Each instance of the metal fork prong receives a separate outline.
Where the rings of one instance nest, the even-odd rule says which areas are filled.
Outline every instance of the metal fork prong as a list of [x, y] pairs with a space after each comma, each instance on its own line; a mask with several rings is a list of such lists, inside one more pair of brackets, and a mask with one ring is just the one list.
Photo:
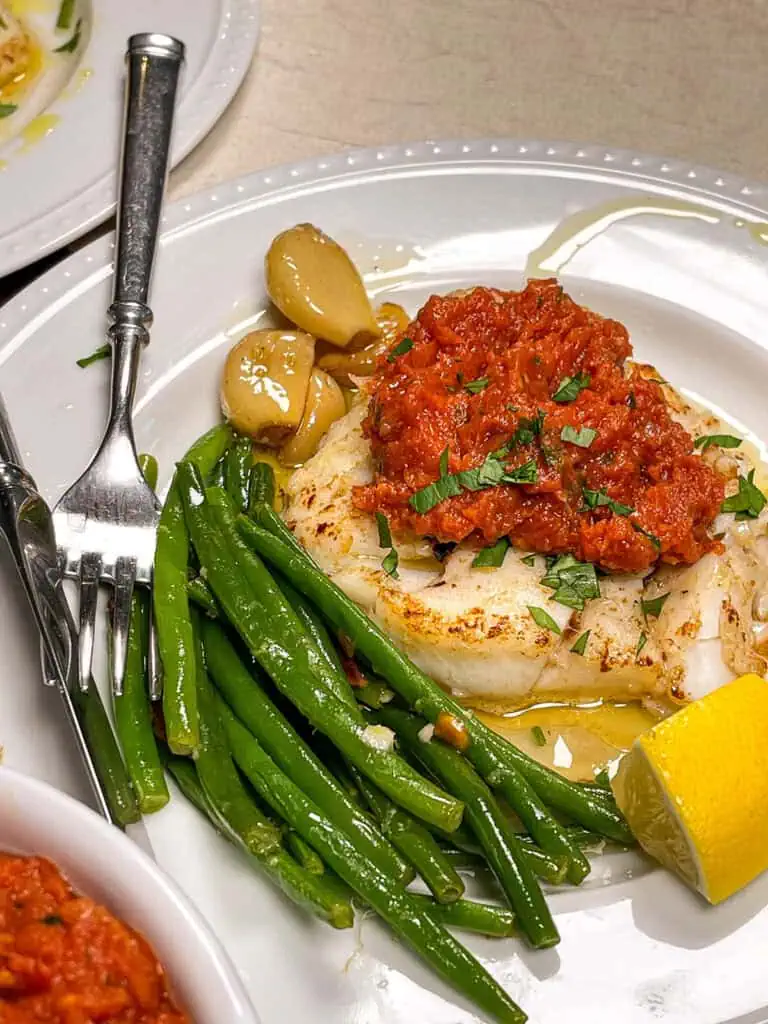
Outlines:
[[151, 701], [156, 702], [162, 698], [162, 670], [158, 646], [153, 606], [150, 610], [147, 657], [148, 693]]
[[112, 604], [112, 618], [111, 671], [112, 691], [115, 696], [122, 696], [125, 674], [131, 614], [131, 605], [136, 576], [136, 559], [121, 557], [116, 560], [114, 574], [114, 588]]
[[98, 597], [99, 579], [102, 567], [102, 561], [99, 555], [91, 553], [82, 554], [80, 568], [79, 615], [80, 625], [78, 643], [78, 678], [81, 691], [87, 692], [91, 676], [94, 647], [95, 623]]

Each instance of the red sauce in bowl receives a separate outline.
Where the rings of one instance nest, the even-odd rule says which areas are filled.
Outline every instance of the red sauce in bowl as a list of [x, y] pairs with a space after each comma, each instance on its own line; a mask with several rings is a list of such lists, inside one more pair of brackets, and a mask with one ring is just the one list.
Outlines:
[[146, 941], [105, 908], [75, 893], [54, 864], [41, 857], [0, 854], [0, 1024], [97, 1024], [189, 1024], [189, 1018], [179, 1010], [169, 994], [164, 971]]
[[[473, 539], [486, 546], [507, 535], [518, 547], [542, 553], [569, 553], [611, 571], [645, 571], [656, 562], [691, 563], [720, 545], [708, 532], [724, 498], [724, 480], [694, 452], [692, 436], [671, 418], [660, 382], [625, 364], [632, 351], [626, 328], [575, 303], [554, 280], [536, 280], [519, 293], [479, 287], [467, 293], [430, 298], [399, 343], [380, 361], [370, 385], [370, 406], [364, 426], [378, 468], [373, 483], [355, 490], [355, 504], [362, 510], [385, 513], [395, 531], [409, 531], [446, 543]], [[413, 507], [412, 496], [441, 477], [475, 469], [501, 450], [504, 471], [534, 475], [535, 483], [501, 483], [472, 490], [463, 488], [425, 511]]]

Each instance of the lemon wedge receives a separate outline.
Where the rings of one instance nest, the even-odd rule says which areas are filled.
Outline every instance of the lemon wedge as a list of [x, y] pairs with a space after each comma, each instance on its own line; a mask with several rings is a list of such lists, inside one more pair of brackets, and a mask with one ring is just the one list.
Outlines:
[[714, 905], [731, 896], [768, 868], [768, 681], [752, 673], [737, 679], [684, 708], [639, 736], [621, 764], [613, 783], [615, 797], [640, 845], [652, 856], [679, 875]]

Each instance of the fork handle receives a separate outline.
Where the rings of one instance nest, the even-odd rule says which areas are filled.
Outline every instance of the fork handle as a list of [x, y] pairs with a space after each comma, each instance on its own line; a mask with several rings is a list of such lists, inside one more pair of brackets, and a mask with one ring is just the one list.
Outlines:
[[126, 101], [117, 216], [117, 242], [113, 301], [108, 311], [111, 324], [108, 335], [113, 347], [113, 387], [111, 421], [120, 420], [130, 414], [135, 391], [141, 347], [148, 342], [152, 313], [147, 303], [167, 174], [176, 95], [180, 70], [184, 59], [184, 44], [169, 36], [151, 33], [131, 36], [126, 54], [127, 74]]

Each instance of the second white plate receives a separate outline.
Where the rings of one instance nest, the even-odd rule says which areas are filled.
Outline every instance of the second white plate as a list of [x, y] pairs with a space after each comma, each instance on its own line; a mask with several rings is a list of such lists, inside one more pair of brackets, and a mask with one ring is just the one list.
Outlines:
[[[183, 40], [187, 51], [175, 128], [172, 161], [175, 165], [206, 135], [232, 99], [251, 62], [258, 37], [260, 0], [77, 0], [77, 18], [82, 18], [80, 47], [71, 55], [50, 54], [44, 64], [41, 82], [14, 115], [3, 120], [0, 141], [0, 193], [2, 197], [2, 221], [0, 225], [0, 277], [43, 257], [105, 219], [114, 208], [123, 102], [123, 57], [130, 34], [156, 30]], [[59, 0], [16, 0], [11, 5], [39, 34], [47, 50], [71, 38], [72, 32], [53, 37]]]

